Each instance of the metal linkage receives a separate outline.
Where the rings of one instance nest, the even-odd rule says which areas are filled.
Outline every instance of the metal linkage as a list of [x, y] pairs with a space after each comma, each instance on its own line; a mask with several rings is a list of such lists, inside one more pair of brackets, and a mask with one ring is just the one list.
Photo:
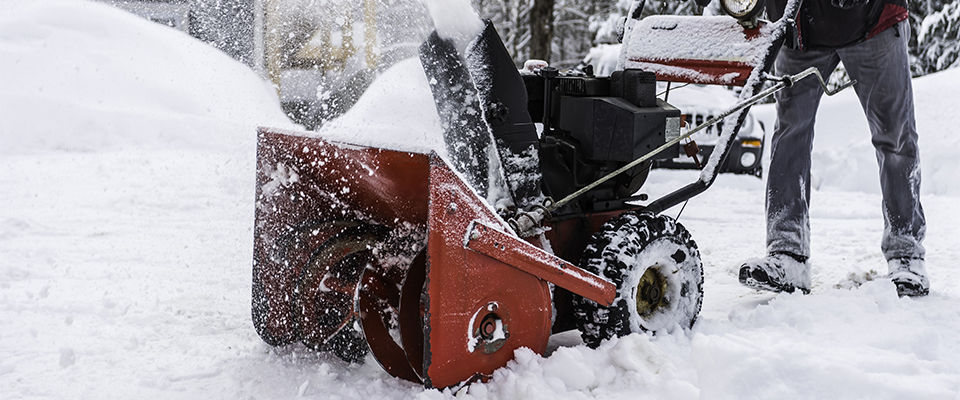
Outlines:
[[765, 73], [762, 79], [768, 81], [775, 81], [780, 82], [786, 85], [785, 87], [791, 87], [795, 82], [811, 75], [816, 76], [822, 89], [827, 96], [832, 96], [852, 86], [858, 82], [854, 80], [849, 81], [834, 90], [830, 90], [826, 82], [819, 71], [815, 67], [811, 67], [797, 74], [790, 76], [780, 76], [782, 77], [771, 76]]

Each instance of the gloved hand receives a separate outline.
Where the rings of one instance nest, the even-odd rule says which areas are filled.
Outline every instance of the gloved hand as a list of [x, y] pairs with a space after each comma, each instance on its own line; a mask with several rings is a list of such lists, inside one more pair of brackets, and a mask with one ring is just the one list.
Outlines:
[[859, 6], [867, 3], [870, 0], [831, 0], [831, 5], [837, 8], [847, 10], [845, 9], [850, 9], [856, 6]]

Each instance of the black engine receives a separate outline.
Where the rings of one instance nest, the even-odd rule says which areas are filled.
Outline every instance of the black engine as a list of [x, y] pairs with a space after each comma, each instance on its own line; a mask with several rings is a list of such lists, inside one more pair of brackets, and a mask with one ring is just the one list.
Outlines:
[[[561, 74], [555, 69], [547, 67], [532, 74], [522, 75], [528, 98], [528, 111], [534, 121], [540, 121], [543, 127], [540, 139], [540, 158], [544, 193], [556, 199], [561, 198], [659, 147], [668, 141], [679, 136], [681, 111], [656, 97], [656, 78], [653, 73], [640, 70], [615, 71], [610, 77], [596, 77], [587, 72]], [[624, 201], [639, 200], [634, 195], [644, 183], [652, 163], [644, 163], [592, 190], [582, 198], [561, 210], [560, 214], [577, 214], [585, 212], [598, 212], [624, 208]], [[670, 159], [678, 156], [679, 146], [657, 154], [653, 159]]]

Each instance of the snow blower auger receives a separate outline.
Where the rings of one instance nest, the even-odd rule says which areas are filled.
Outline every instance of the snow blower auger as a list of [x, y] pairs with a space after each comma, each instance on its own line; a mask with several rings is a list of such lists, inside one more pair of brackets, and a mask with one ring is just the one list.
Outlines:
[[[453, 42], [433, 33], [419, 50], [444, 131], [446, 156], [330, 141], [310, 134], [268, 129], [259, 130], [252, 305], [253, 322], [263, 341], [275, 346], [299, 343], [350, 361], [361, 361], [369, 351], [390, 375], [441, 389], [486, 377], [509, 361], [519, 346], [543, 353], [551, 333], [578, 328], [588, 346], [618, 335], [691, 328], [700, 310], [703, 276], [699, 252], [687, 229], [661, 212], [706, 190], [717, 176], [718, 168], [751, 105], [817, 70], [778, 79], [766, 74], [790, 25], [790, 18], [767, 24], [747, 11], [744, 22], [726, 17], [649, 17], [627, 21], [622, 69], [608, 78], [547, 68], [521, 75], [489, 22], [462, 55]], [[676, 157], [683, 139], [726, 117], [720, 143], [697, 181], [653, 201], [637, 194], [645, 182], [652, 160]], [[742, 86], [741, 104], [681, 136], [681, 112], [656, 96], [656, 80]], [[770, 88], [760, 91], [764, 79], [776, 81]]]

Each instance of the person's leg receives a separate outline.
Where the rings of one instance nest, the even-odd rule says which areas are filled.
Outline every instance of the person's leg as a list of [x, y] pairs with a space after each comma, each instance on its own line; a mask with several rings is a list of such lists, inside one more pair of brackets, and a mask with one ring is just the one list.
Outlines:
[[[885, 257], [890, 262], [891, 276], [902, 290], [897, 274], [902, 268], [913, 282], [921, 294], [925, 294], [929, 285], [926, 279], [922, 261], [926, 253], [922, 243], [925, 233], [925, 217], [920, 201], [920, 169], [918, 139], [915, 123], [913, 97], [907, 49], [909, 27], [905, 22], [901, 23], [862, 43], [837, 50], [852, 79], [858, 80], [855, 88], [869, 123], [879, 165], [885, 227], [881, 246]], [[906, 294], [917, 294], [908, 288]]]
[[[767, 243], [768, 253], [766, 257], [746, 261], [740, 268], [739, 279], [742, 284], [755, 289], [782, 292], [792, 292], [796, 289], [808, 294], [811, 284], [808, 259], [810, 252], [809, 220], [808, 213], [810, 194], [810, 169], [816, 111], [823, 92], [816, 79], [804, 79], [777, 94], [777, 121], [771, 145], [771, 164], [768, 172], [766, 206], [767, 216]], [[825, 76], [832, 72], [840, 60], [834, 50], [809, 50], [801, 52], [784, 48], [779, 55], [775, 67], [776, 73], [782, 75], [798, 73], [810, 67], [816, 67]]]
[[[810, 255], [809, 217], [811, 152], [813, 144], [815, 116], [823, 91], [816, 79], [807, 78], [776, 94], [777, 120], [771, 143], [771, 161], [768, 173], [766, 199], [767, 225], [767, 249], [770, 254], [787, 253], [805, 259]], [[839, 58], [834, 50], [809, 49], [804, 52], [783, 48], [777, 59], [775, 69], [777, 75], [796, 74], [810, 67], [817, 67], [823, 76], [828, 76], [837, 66]]]
[[885, 227], [882, 249], [887, 259], [900, 258], [923, 258], [925, 253], [922, 243], [925, 231], [925, 219], [919, 197], [920, 181], [920, 169], [911, 80], [908, 60], [907, 45], [909, 30], [905, 23], [901, 23], [864, 42], [838, 50], [841, 58], [851, 78], [858, 81], [855, 87], [870, 127], [879, 165]]

